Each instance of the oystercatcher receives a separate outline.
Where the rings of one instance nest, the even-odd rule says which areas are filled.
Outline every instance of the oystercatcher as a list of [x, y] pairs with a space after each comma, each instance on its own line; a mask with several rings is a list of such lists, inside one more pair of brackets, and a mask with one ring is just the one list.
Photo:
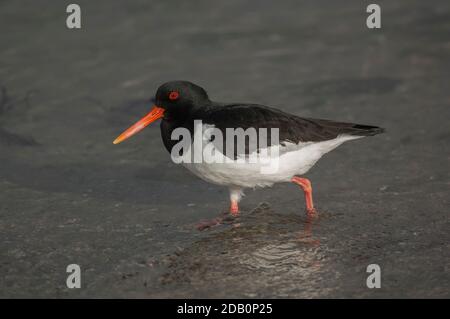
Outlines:
[[[230, 192], [230, 213], [236, 217], [239, 212], [238, 204], [243, 194], [243, 188], [267, 187], [279, 182], [292, 182], [300, 186], [304, 192], [308, 216], [316, 214], [313, 203], [311, 182], [300, 175], [305, 174], [323, 155], [347, 141], [377, 134], [384, 132], [382, 128], [375, 126], [338, 122], [321, 119], [303, 118], [269, 107], [255, 104], [237, 103], [228, 104], [211, 101], [203, 87], [187, 81], [172, 81], [159, 86], [155, 96], [153, 109], [144, 117], [120, 135], [113, 143], [117, 144], [135, 134], [157, 119], [162, 119], [160, 127], [163, 142], [167, 150], [173, 155], [172, 151], [180, 140], [172, 137], [177, 128], [182, 128], [195, 135], [194, 123], [200, 120], [202, 124], [202, 142], [214, 142], [215, 138], [206, 134], [205, 127], [218, 129], [223, 132], [227, 129], [241, 129], [246, 130], [250, 128], [257, 130], [264, 128], [269, 130], [264, 145], [259, 140], [255, 150], [251, 150], [248, 144], [239, 152], [236, 147], [230, 152], [217, 148], [219, 153], [231, 161], [225, 162], [202, 161], [183, 164], [196, 175], [211, 183], [227, 186]], [[266, 148], [278, 147], [277, 158], [269, 158], [269, 161], [277, 161], [277, 170], [262, 172], [260, 163], [238, 160], [256, 154], [263, 154], [261, 145]], [[273, 142], [271, 131], [277, 128], [278, 140]], [[223, 133], [223, 140], [219, 145], [226, 145], [227, 134]]]

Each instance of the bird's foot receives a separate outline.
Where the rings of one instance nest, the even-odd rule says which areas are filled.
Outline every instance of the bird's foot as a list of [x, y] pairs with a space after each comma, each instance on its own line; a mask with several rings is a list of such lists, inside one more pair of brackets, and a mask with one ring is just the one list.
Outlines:
[[318, 211], [314, 208], [306, 208], [306, 213], [308, 217], [317, 217], [318, 215]]
[[227, 212], [223, 212], [221, 215], [213, 219], [207, 220], [203, 220], [196, 224], [196, 228], [200, 231], [202, 231], [216, 226], [229, 224], [233, 224], [237, 216], [238, 215], [234, 215]]
[[219, 217], [209, 220], [203, 220], [196, 224], [195, 227], [198, 229], [196, 230], [202, 231], [209, 228], [216, 226], [221, 224], [223, 219]]

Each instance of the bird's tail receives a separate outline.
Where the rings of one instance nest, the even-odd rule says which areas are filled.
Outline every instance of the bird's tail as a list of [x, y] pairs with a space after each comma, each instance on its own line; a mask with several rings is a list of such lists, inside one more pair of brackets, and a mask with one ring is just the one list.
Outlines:
[[380, 127], [367, 125], [354, 124], [350, 127], [345, 128], [345, 133], [350, 135], [361, 136], [373, 136], [385, 132], [385, 129]]
[[358, 136], [363, 137], [376, 135], [385, 132], [383, 128], [375, 126], [344, 122], [339, 122], [321, 119], [309, 120], [314, 123], [321, 126], [325, 129], [330, 131], [337, 135], [347, 135]]

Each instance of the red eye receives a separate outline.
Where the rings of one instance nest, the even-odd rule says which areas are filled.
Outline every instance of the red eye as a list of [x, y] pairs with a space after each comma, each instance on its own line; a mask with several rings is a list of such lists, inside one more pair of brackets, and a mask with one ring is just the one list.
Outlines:
[[179, 97], [179, 93], [175, 91], [171, 91], [173, 92], [170, 92], [169, 97], [169, 99], [173, 101], [178, 99]]

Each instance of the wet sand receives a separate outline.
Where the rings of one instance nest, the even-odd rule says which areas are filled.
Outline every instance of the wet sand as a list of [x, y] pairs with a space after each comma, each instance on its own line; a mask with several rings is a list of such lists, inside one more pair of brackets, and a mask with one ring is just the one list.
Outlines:
[[[140, 1], [119, 2], [105, 1], [78, 1], [82, 9], [82, 29], [76, 31], [65, 28], [65, 5], [54, 1], [1, 1], [0, 6], [0, 162], [0, 297], [247, 297], [330, 298], [449, 297], [449, 162], [450, 156], [449, 101], [450, 6], [447, 1], [434, 1], [432, 5], [421, 1], [378, 1], [382, 8], [382, 30], [368, 30], [365, 25], [365, 4], [357, 0], [343, 3], [335, 1], [260, 1], [258, 7], [247, 1], [210, 2]], [[282, 184], [269, 189], [248, 190], [242, 204], [242, 216], [232, 223], [200, 232], [193, 226], [201, 219], [214, 218], [227, 208], [228, 190], [203, 182], [172, 162], [161, 142], [158, 124], [151, 126], [128, 142], [113, 146], [112, 139], [150, 109], [148, 101], [159, 84], [172, 79], [186, 79], [204, 86], [214, 100], [254, 102], [273, 106], [298, 115], [378, 125], [388, 129], [384, 135], [346, 143], [320, 160], [306, 176], [312, 180], [319, 219], [306, 219], [302, 194], [296, 185]], [[65, 286], [67, 264], [80, 264], [82, 272], [82, 288], [70, 290]], [[366, 288], [366, 265], [377, 263], [382, 269], [382, 289]]]

